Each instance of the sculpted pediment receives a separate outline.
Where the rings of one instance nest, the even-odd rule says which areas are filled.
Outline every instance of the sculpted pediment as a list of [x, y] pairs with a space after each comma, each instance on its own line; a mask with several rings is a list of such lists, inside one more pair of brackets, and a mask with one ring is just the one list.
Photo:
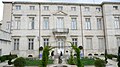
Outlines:
[[60, 11], [57, 12], [52, 15], [60, 16], [64, 16], [68, 15], [64, 12]]

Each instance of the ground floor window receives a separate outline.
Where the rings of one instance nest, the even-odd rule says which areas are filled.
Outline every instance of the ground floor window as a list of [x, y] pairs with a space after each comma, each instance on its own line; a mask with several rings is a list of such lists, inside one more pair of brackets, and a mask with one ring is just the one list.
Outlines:
[[14, 46], [14, 50], [19, 50], [19, 39], [17, 38], [13, 40]]
[[2, 49], [0, 49], [0, 57], [2, 54]]

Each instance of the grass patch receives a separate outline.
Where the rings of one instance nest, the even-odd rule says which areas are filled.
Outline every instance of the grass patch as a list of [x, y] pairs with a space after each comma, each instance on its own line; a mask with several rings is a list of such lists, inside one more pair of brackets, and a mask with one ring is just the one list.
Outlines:
[[[84, 65], [94, 65], [95, 60], [92, 58], [82, 58], [81, 61], [83, 64]], [[74, 57], [74, 63], [76, 66], [77, 61], [76, 57], [75, 59]], [[69, 64], [69, 63], [68, 62], [68, 64]]]
[[94, 59], [84, 58], [82, 59], [81, 60], [84, 65], [94, 65], [95, 60]]
[[[42, 65], [42, 60], [37, 60], [27, 59], [25, 60], [26, 62], [25, 66], [38, 66]], [[53, 60], [49, 60], [48, 63], [49, 64], [53, 64]]]

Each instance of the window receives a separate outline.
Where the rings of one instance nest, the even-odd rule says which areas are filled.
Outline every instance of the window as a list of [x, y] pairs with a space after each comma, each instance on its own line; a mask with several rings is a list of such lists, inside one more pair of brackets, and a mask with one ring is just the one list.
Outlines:
[[62, 6], [58, 6], [58, 10], [60, 11], [64, 9], [63, 8]]
[[30, 11], [31, 10], [35, 10], [35, 6], [29, 6]]
[[117, 37], [117, 45], [119, 48], [120, 44], [120, 37]]
[[63, 29], [64, 27], [64, 18], [62, 17], [57, 17], [57, 21], [56, 26], [57, 29]]
[[0, 57], [2, 54], [2, 49], [0, 49]]
[[101, 18], [97, 18], [97, 29], [99, 30], [103, 29], [102, 19]]
[[20, 29], [20, 25], [21, 19], [20, 17], [15, 17], [15, 22], [13, 24], [14, 29]]
[[6, 25], [7, 28], [5, 29], [10, 30], [10, 22], [7, 22], [7, 27]]
[[86, 25], [86, 29], [89, 30], [91, 29], [91, 25], [90, 18], [85, 18]]
[[92, 42], [92, 38], [87, 38], [86, 41], [87, 45], [86, 43], [87, 46], [87, 49], [93, 49]]
[[114, 25], [115, 29], [119, 29], [120, 27], [120, 22], [119, 17], [114, 17], [115, 21], [114, 19]]
[[43, 20], [43, 29], [49, 29], [49, 17], [44, 17]]
[[71, 7], [72, 12], [73, 11], [76, 11], [76, 7]]
[[21, 5], [16, 5], [15, 8], [16, 6], [16, 10], [21, 10]]
[[96, 11], [99, 12], [101, 11], [101, 8], [96, 8]]
[[90, 8], [89, 7], [85, 7], [85, 11], [90, 11]]
[[44, 10], [49, 10], [49, 6], [44, 6]]
[[14, 46], [14, 50], [19, 50], [19, 39], [17, 38], [13, 40]]
[[71, 18], [72, 20], [71, 25], [71, 29], [77, 29], [77, 22], [76, 18]]
[[77, 40], [77, 38], [72, 38], [72, 42], [76, 47], [78, 45]]
[[114, 11], [115, 10], [118, 10], [118, 6], [113, 6]]
[[104, 38], [98, 38], [98, 42], [99, 48], [100, 50], [105, 49], [105, 47]]
[[57, 39], [57, 44], [59, 49], [62, 48], [64, 48], [64, 39], [60, 38]]
[[49, 38], [43, 38], [44, 44], [43, 42], [44, 47], [49, 45]]
[[29, 17], [29, 28], [27, 29], [34, 29], [34, 17]]
[[28, 48], [29, 50], [33, 50], [34, 48], [34, 38], [28, 38]]

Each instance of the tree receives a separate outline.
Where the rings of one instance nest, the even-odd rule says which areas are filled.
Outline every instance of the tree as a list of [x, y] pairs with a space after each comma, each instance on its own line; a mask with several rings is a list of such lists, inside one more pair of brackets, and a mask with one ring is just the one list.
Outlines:
[[53, 49], [55, 47], [45, 46], [43, 50], [42, 63], [42, 67], [46, 67], [48, 63], [49, 57], [49, 51]]
[[84, 66], [81, 61], [80, 58], [80, 49], [71, 42], [68, 43], [70, 43], [72, 48], [76, 53], [77, 57], [76, 55], [77, 59], [77, 67], [84, 67]]

